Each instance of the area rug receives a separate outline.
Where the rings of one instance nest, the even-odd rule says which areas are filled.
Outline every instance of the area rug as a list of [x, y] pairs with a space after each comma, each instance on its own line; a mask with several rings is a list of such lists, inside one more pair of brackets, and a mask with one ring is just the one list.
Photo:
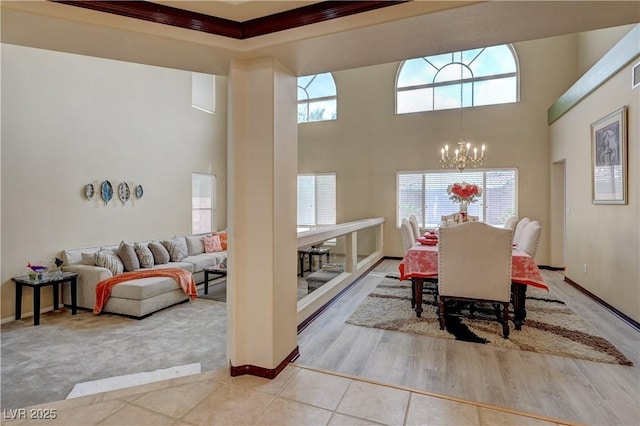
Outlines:
[[598, 335], [595, 329], [582, 319], [551, 291], [547, 292], [530, 286], [527, 290], [527, 317], [525, 325], [520, 331], [515, 330], [513, 325], [510, 321], [511, 332], [508, 340], [502, 338], [502, 326], [497, 321], [492, 309], [478, 310], [473, 318], [463, 309], [446, 317], [446, 330], [440, 330], [434, 296], [435, 289], [426, 288], [423, 298], [423, 307], [422, 318], [417, 318], [411, 306], [411, 281], [401, 281], [395, 277], [387, 276], [363, 302], [346, 322], [354, 325], [442, 338], [466, 341], [512, 349], [522, 350], [614, 364], [632, 365], [631, 361], [606, 339]]
[[198, 298], [223, 302], [226, 302], [226, 280], [223, 280], [214, 284], [209, 283], [208, 293], [204, 295], [204, 287], [198, 289]]

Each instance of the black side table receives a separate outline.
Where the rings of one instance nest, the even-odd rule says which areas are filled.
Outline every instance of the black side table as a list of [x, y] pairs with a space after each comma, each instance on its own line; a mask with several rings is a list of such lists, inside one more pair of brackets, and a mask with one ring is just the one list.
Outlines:
[[221, 264], [210, 266], [203, 268], [204, 274], [204, 294], [208, 294], [209, 281], [210, 279], [209, 275], [212, 274], [218, 275], [217, 279], [218, 278], [225, 277], [227, 276], [227, 270], [226, 266], [221, 266]]
[[70, 282], [71, 294], [71, 301], [72, 315], [76, 315], [77, 311], [77, 280], [78, 274], [70, 272], [61, 272], [60, 274], [45, 276], [41, 279], [31, 280], [27, 275], [11, 278], [16, 284], [15, 317], [16, 320], [21, 319], [22, 293], [22, 287], [27, 286], [33, 288], [34, 318], [34, 325], [39, 325], [40, 321], [40, 300], [41, 288], [51, 285], [53, 286], [53, 306], [54, 310], [59, 310], [59, 284], [66, 282]]
[[[329, 261], [330, 251], [328, 248], [316, 247], [309, 248], [298, 251], [298, 254], [300, 266], [300, 272], [299, 276], [304, 276], [304, 272], [312, 272], [312, 256], [319, 256], [319, 269], [322, 269], [322, 256], [326, 255], [327, 261]], [[308, 256], [309, 264], [309, 269], [305, 270], [304, 267], [304, 260], [306, 256]]]

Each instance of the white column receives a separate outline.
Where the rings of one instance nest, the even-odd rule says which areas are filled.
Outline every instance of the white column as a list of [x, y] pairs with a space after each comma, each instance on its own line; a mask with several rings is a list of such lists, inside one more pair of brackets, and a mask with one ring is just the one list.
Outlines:
[[229, 74], [228, 179], [228, 227], [229, 234], [227, 351], [232, 374], [251, 374], [272, 377], [279, 372], [278, 367], [284, 367], [292, 354], [297, 354], [297, 268], [296, 216], [297, 202], [297, 81], [294, 75], [273, 59], [232, 62]]

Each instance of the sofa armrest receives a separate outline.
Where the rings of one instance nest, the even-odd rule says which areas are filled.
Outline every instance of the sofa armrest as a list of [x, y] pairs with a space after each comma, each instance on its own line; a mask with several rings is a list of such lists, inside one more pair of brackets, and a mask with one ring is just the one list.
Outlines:
[[[113, 277], [109, 269], [96, 266], [76, 264], [72, 265], [68, 265], [61, 267], [65, 271], [78, 273], [77, 288], [78, 306], [84, 308], [93, 309], [95, 301], [95, 290], [99, 282], [107, 278]], [[70, 292], [68, 291], [63, 291], [63, 303], [70, 304]], [[67, 286], [65, 282], [65, 290]]]

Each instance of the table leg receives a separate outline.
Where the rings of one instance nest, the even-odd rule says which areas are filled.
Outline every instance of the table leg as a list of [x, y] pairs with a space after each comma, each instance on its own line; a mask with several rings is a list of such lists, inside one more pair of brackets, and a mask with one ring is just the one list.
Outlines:
[[59, 283], [55, 283], [51, 286], [53, 286], [53, 307], [54, 311], [60, 310], [59, 309]]
[[413, 287], [415, 304], [416, 317], [420, 318], [423, 311], [422, 306], [423, 281], [423, 278], [415, 278], [415, 284]]
[[298, 254], [300, 270], [299, 276], [303, 277], [304, 275], [304, 254], [300, 252], [298, 252]]
[[40, 321], [40, 295], [41, 291], [39, 286], [34, 286], [33, 288], [34, 306], [34, 324], [35, 326], [39, 325]]
[[322, 259], [323, 255], [322, 254], [318, 256], [319, 258], [319, 270], [323, 269], [322, 268]]
[[71, 280], [71, 286], [70, 284], [71, 290], [72, 311], [72, 315], [76, 315], [77, 311], [77, 277], [73, 277]]
[[527, 285], [523, 284], [516, 283], [512, 283], [512, 289], [514, 312], [514, 319], [513, 319], [516, 330], [520, 330], [525, 323], [526, 315], [526, 309], [525, 305], [526, 299], [526, 293]]
[[21, 318], [22, 295], [22, 284], [18, 282], [16, 282], [16, 290], [15, 311], [15, 320], [20, 320]]
[[204, 270], [204, 294], [208, 294], [209, 275], [209, 271]]

